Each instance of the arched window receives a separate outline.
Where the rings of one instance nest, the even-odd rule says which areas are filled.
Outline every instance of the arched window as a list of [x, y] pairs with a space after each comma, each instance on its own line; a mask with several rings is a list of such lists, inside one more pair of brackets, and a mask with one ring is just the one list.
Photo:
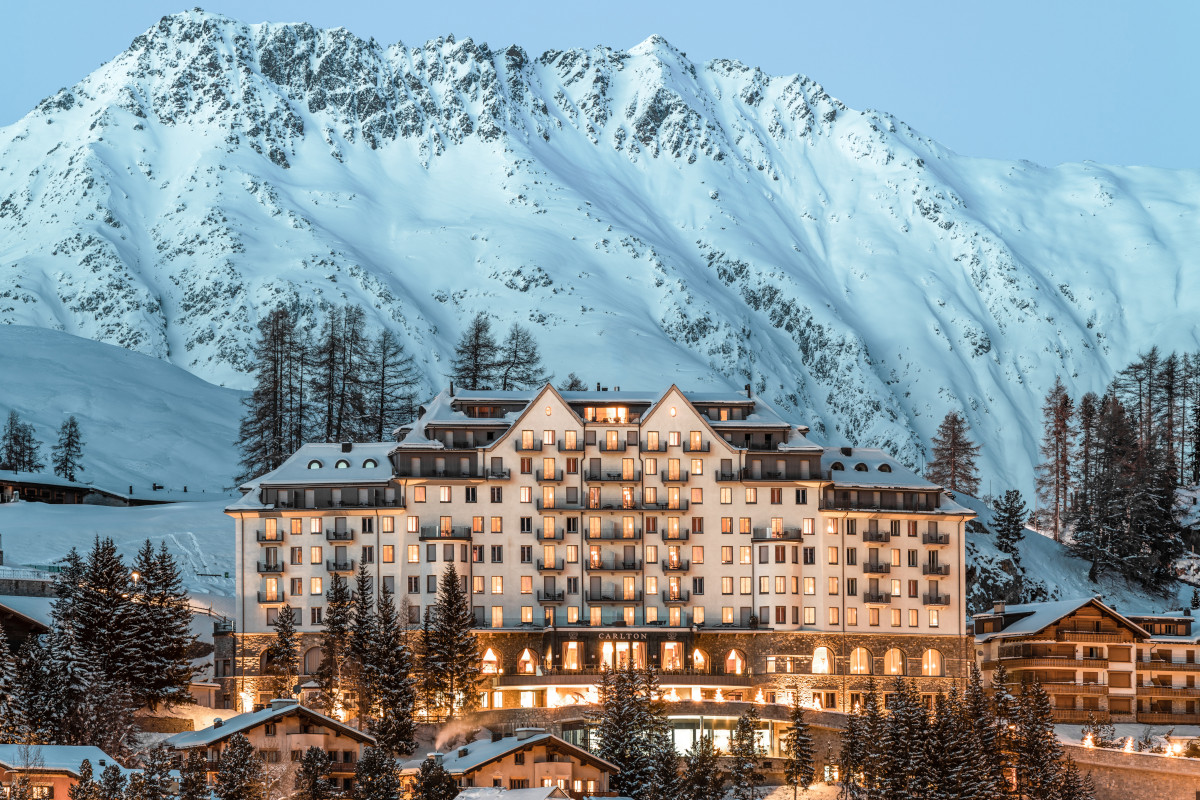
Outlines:
[[814, 650], [811, 673], [814, 674], [832, 674], [833, 656], [828, 647], [819, 647]]
[[881, 463], [878, 468], [878, 471], [885, 473], [889, 473], [892, 472], [892, 466], [886, 463]]
[[482, 674], [498, 674], [499, 670], [499, 659], [491, 648], [488, 648], [482, 658]]
[[321, 469], [322, 465], [321, 461], [317, 460], [312, 460], [308, 463], [307, 468], [311, 470], [316, 469]]
[[832, 462], [830, 469], [834, 471], [844, 471], [844, 465], [840, 462]]
[[274, 661], [269, 651], [265, 651], [261, 654], [260, 661], [260, 674], [272, 674], [275, 672], [276, 668]]
[[859, 462], [854, 467], [855, 471], [860, 472], [867, 472], [869, 468], [865, 463]]
[[725, 673], [732, 675], [743, 675], [746, 671], [746, 661], [744, 653], [736, 649], [732, 649], [727, 655], [725, 662]]
[[349, 468], [350, 465], [348, 461], [344, 459], [340, 459], [336, 462], [335, 467], [337, 469], [344, 469]]
[[527, 647], [522, 653], [518, 663], [518, 670], [519, 674], [535, 674], [537, 665], [537, 657]]
[[870, 674], [872, 670], [871, 665], [872, 658], [870, 652], [864, 648], [859, 647], [853, 650], [851, 654], [850, 663], [850, 674]]
[[943, 676], [943, 665], [942, 654], [937, 649], [927, 649], [924, 653], [922, 659], [922, 676]]
[[902, 651], [893, 647], [887, 651], [884, 658], [884, 672], [888, 675], [905, 675], [905, 657]]
[[698, 648], [693, 651], [692, 657], [693, 663], [693, 669], [697, 672], [708, 673], [711, 667], [711, 663], [708, 654], [704, 651]]
[[375, 468], [378, 466], [377, 462], [373, 459], [366, 459], [363, 463], [363, 468]]
[[317, 673], [320, 666], [322, 653], [320, 647], [311, 647], [305, 653], [303, 659], [303, 669], [305, 674], [313, 675]]

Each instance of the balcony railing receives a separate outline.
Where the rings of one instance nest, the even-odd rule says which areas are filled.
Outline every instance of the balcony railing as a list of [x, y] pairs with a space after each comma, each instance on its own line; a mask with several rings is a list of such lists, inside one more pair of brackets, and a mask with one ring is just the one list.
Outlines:
[[544, 474], [542, 470], [538, 469], [535, 473], [536, 482], [555, 482], [562, 481], [563, 477], [563, 470], [555, 470], [549, 474]]
[[1053, 721], [1057, 723], [1087, 723], [1089, 716], [1098, 722], [1107, 722], [1109, 718], [1108, 713], [1100, 710], [1078, 709], [1066, 708], [1068, 709], [1051, 708]]
[[690, 561], [686, 559], [678, 559], [674, 560], [668, 559], [661, 560], [661, 571], [668, 572], [687, 571], [690, 567]]
[[864, 562], [862, 568], [864, 573], [869, 574], [886, 574], [890, 573], [891, 567], [890, 563], [872, 562]]
[[739, 480], [739, 475], [737, 471], [729, 472], [717, 470], [713, 472], [717, 482], [733, 482]]
[[1092, 631], [1066, 630], [1061, 629], [1056, 632], [1056, 640], [1065, 642], [1096, 643], [1132, 642], [1133, 638], [1131, 634], [1125, 631], [1100, 632]]
[[420, 530], [419, 539], [423, 541], [443, 539], [452, 540], [466, 540], [472, 538], [472, 531], [470, 526], [452, 526], [449, 528], [442, 528], [438, 526], [422, 526]]
[[539, 572], [556, 571], [561, 571], [564, 567], [564, 559], [558, 559], [548, 562], [538, 558], [537, 563], [537, 568]]
[[325, 533], [327, 541], [333, 542], [340, 541], [352, 541], [354, 538], [354, 531], [349, 529], [345, 530], [334, 530], [326, 529]]
[[271, 535], [264, 531], [258, 531], [256, 534], [256, 539], [258, 543], [277, 544], [282, 543], [284, 540], [283, 534], [277, 531]]
[[582, 501], [577, 501], [571, 502], [564, 499], [556, 499], [549, 505], [545, 504], [544, 499], [537, 499], [535, 505], [538, 511], [544, 511], [549, 510], [553, 511], [562, 510], [580, 510], [584, 507]]
[[663, 471], [660, 474], [660, 481], [666, 483], [686, 483], [689, 479], [689, 473], [685, 471], [681, 470], [674, 473]]
[[681, 529], [673, 533], [664, 528], [660, 533], [663, 541], [668, 542], [675, 542], [688, 541], [690, 537], [690, 531], [686, 529]]
[[610, 604], [641, 603], [644, 593], [640, 590], [630, 592], [613, 592], [609, 593], [587, 591], [586, 596], [587, 602], [593, 604]]
[[661, 590], [662, 601], [665, 603], [685, 603], [689, 601], [690, 597], [690, 591], [682, 589], [675, 591], [668, 590]]
[[681, 499], [673, 504], [669, 501], [665, 502], [642, 503], [641, 508], [648, 510], [656, 510], [661, 511], [678, 510], [683, 511], [688, 509], [688, 501]]
[[564, 601], [565, 594], [564, 591], [551, 592], [547, 592], [539, 590], [537, 593], [537, 598], [539, 602], [544, 604], [555, 603], [560, 603]]
[[1070, 657], [1036, 656], [1002, 656], [999, 661], [993, 660], [988, 660], [983, 663], [982, 669], [986, 671], [993, 669], [1001, 662], [1009, 669], [1046, 668], [1077, 669], [1108, 669], [1108, 659], [1078, 659]]
[[863, 593], [863, 602], [869, 605], [873, 604], [877, 605], [890, 603], [892, 597], [889, 593], [879, 592], [872, 592], [868, 591]]
[[577, 439], [574, 445], [569, 445], [563, 440], [559, 440], [557, 443], [557, 448], [559, 452], [570, 453], [574, 453], [583, 452], [585, 447], [584, 442], [578, 439]]
[[599, 449], [603, 452], [625, 452], [628, 444], [624, 441], [610, 442], [606, 440], [599, 441]]
[[589, 529], [585, 535], [585, 539], [589, 541], [625, 541], [630, 542], [639, 541], [642, 537], [642, 528], [632, 528], [627, 531], [622, 528], [611, 527], [597, 531], [593, 531]]
[[353, 558], [344, 560], [326, 560], [326, 570], [332, 573], [339, 573], [354, 572], [355, 567]]
[[684, 443], [684, 452], [702, 452], [706, 453], [710, 451], [710, 442], [706, 440], [696, 443], [689, 441]]
[[617, 559], [608, 560], [602, 559], [594, 560], [590, 559], [585, 562], [586, 569], [590, 572], [601, 571], [637, 571], [641, 570], [643, 566], [643, 562], [638, 559], [631, 560]]
[[[751, 469], [744, 469], [740, 478], [744, 481], [774, 481], [789, 480], [786, 472], [762, 470], [755, 474]], [[791, 480], [798, 480], [798, 478], [791, 478]]]
[[934, 565], [926, 563], [922, 567], [922, 574], [926, 576], [937, 577], [944, 577], [950, 574], [950, 564], [940, 564]]
[[641, 481], [641, 470], [635, 470], [625, 472], [620, 470], [612, 471], [602, 471], [588, 471], [585, 475], [585, 480], [589, 482], [618, 482], [631, 483]]
[[551, 531], [547, 531], [543, 528], [538, 528], [536, 531], [536, 537], [539, 542], [560, 541], [564, 539], [564, 530], [560, 529], [556, 529]]
[[504, 468], [502, 469], [496, 469], [488, 468], [484, 473], [484, 477], [490, 480], [507, 480], [511, 478], [511, 469]]
[[523, 442], [519, 439], [516, 444], [516, 450], [519, 452], [539, 452], [542, 450], [543, 444], [541, 440], [533, 440], [529, 442]]
[[285, 601], [284, 593], [280, 590], [272, 592], [262, 591], [257, 591], [258, 602], [262, 604], [277, 603], [281, 603]]
[[1193, 698], [1200, 697], [1200, 687], [1165, 686], [1149, 684], [1137, 687], [1137, 695], [1164, 697], [1174, 697]]
[[667, 444], [660, 439], [657, 445], [653, 446], [650, 445], [647, 440], [643, 440], [640, 444], [640, 450], [648, 453], [663, 452], [667, 452]]
[[1175, 713], [1157, 712], [1137, 712], [1136, 718], [1139, 723], [1149, 724], [1166, 725], [1200, 724], [1200, 714]]
[[944, 546], [950, 544], [950, 538], [949, 534], [943, 533], [927, 533], [922, 534], [922, 544], [927, 545], [933, 545]]
[[862, 541], [872, 543], [888, 543], [891, 539], [891, 535], [890, 531], [884, 530], [877, 530], [873, 531], [867, 530], [862, 533]]
[[284, 570], [284, 564], [281, 562], [261, 562], [257, 562], [257, 572], [260, 574], [269, 574], [282, 573]]
[[948, 606], [950, 603], [950, 596], [947, 594], [933, 594], [927, 593], [923, 595], [923, 604], [927, 606]]
[[1042, 682], [1041, 685], [1048, 694], [1093, 695], [1108, 695], [1108, 684], [1096, 683], [1055, 682]]
[[790, 540], [794, 541], [802, 539], [802, 532], [800, 528], [786, 528], [776, 531], [769, 528], [754, 528], [752, 531], [752, 539], [757, 540]]
[[1180, 661], [1169, 661], [1158, 659], [1151, 659], [1147, 660], [1141, 660], [1134, 662], [1138, 669], [1145, 670], [1174, 671], [1195, 671], [1200, 672], [1200, 663]]

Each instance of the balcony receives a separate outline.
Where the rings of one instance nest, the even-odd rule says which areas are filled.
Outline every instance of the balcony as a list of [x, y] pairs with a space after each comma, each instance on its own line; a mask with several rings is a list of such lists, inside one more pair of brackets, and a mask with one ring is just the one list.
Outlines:
[[927, 533], [922, 534], [922, 544], [936, 546], [947, 546], [951, 543], [949, 534], [943, 533]]
[[688, 510], [688, 501], [682, 499], [673, 503], [669, 501], [665, 502], [646, 503], [642, 503], [640, 507], [645, 510], [666, 511], [676, 510], [683, 511]]
[[1149, 724], [1166, 725], [1200, 724], [1200, 714], [1173, 713], [1157, 712], [1137, 712], [1136, 718], [1139, 723]]
[[256, 532], [256, 542], [267, 544], [281, 544], [284, 540], [283, 534], [278, 531], [270, 534], [264, 531], [260, 531]]
[[641, 540], [642, 536], [642, 528], [632, 528], [627, 531], [621, 528], [610, 527], [610, 528], [596, 532], [588, 531], [585, 535], [585, 539], [589, 541], [618, 541], [633, 542]]
[[1200, 663], [1177, 661], [1169, 661], [1158, 659], [1152, 659], [1148, 660], [1141, 660], [1133, 662], [1139, 670], [1165, 671], [1193, 671], [1200, 672]]
[[327, 560], [325, 561], [327, 571], [333, 573], [353, 573], [355, 570], [355, 565], [352, 559], [344, 560]]
[[284, 572], [284, 564], [281, 562], [261, 562], [257, 562], [257, 572], [260, 574], [276, 574]]
[[284, 594], [280, 589], [273, 592], [261, 591], [257, 591], [258, 603], [263, 604], [281, 603], [285, 602]]
[[522, 441], [518, 440], [516, 444], [516, 452], [539, 452], [542, 450], [543, 444], [541, 440]]
[[935, 594], [925, 593], [923, 596], [923, 604], [927, 606], [948, 606], [950, 603], [950, 596], [946, 594]]
[[868, 591], [863, 593], [863, 601], [868, 605], [885, 605], [890, 603], [892, 597], [889, 593], [881, 592], [872, 592]]
[[625, 452], [628, 444], [624, 441], [610, 442], [606, 440], [599, 442], [599, 448], [601, 452]]
[[582, 501], [568, 502], [570, 501], [555, 499], [551, 504], [546, 505], [543, 499], [537, 499], [535, 505], [537, 511], [577, 511], [582, 509], [583, 505]]
[[511, 478], [511, 469], [492, 469], [490, 468], [484, 471], [483, 477], [489, 480], [507, 480]]
[[616, 592], [606, 593], [602, 592], [596, 593], [590, 591], [586, 592], [586, 599], [589, 604], [617, 604], [638, 603], [642, 602], [643, 594], [641, 590], [631, 592]]
[[346, 541], [352, 541], [354, 538], [354, 531], [349, 529], [345, 530], [334, 530], [326, 529], [325, 534], [326, 540], [331, 542]]
[[536, 563], [538, 572], [561, 571], [564, 567], [564, 559], [557, 559], [549, 562], [545, 562], [541, 559], [538, 559]]
[[585, 563], [586, 570], [590, 572], [607, 572], [640, 571], [643, 566], [643, 562], [638, 559], [631, 560], [617, 559], [606, 560], [602, 558], [597, 560], [588, 559]]
[[717, 482], [734, 482], [739, 480], [739, 475], [737, 471], [727, 472], [718, 470], [713, 473]]
[[1101, 710], [1097, 710], [1066, 708], [1051, 708], [1054, 723], [1062, 723], [1066, 724], [1075, 723], [1083, 724], [1088, 722], [1089, 716], [1098, 722], [1108, 722], [1109, 716], [1107, 712]]
[[690, 537], [690, 531], [686, 529], [681, 529], [673, 533], [668, 530], [661, 531], [661, 537], [664, 542], [679, 542], [688, 541]]
[[1098, 683], [1051, 682], [1041, 682], [1042, 687], [1048, 694], [1083, 695], [1108, 695], [1108, 684]]
[[547, 531], [543, 528], [538, 528], [536, 532], [536, 539], [540, 542], [562, 541], [564, 537], [564, 531], [560, 529], [556, 529], [551, 531]]
[[869, 530], [862, 533], [862, 541], [869, 543], [888, 543], [891, 539], [890, 531], [880, 530], [873, 531]]
[[668, 590], [661, 590], [661, 595], [663, 603], [687, 603], [690, 599], [690, 591], [681, 589], [674, 591]]
[[802, 537], [802, 532], [800, 528], [784, 528], [778, 531], [774, 531], [769, 528], [754, 528], [752, 531], [752, 539], [765, 541], [770, 540], [799, 541]]
[[873, 562], [864, 562], [862, 566], [863, 572], [867, 574], [889, 574], [891, 569], [891, 565], [887, 563]]
[[1200, 687], [1167, 686], [1151, 684], [1136, 687], [1138, 696], [1169, 697], [1194, 698], [1200, 697]]
[[557, 441], [557, 448], [559, 452], [568, 453], [580, 453], [584, 451], [585, 447], [584, 443], [577, 439], [573, 445], [569, 444], [562, 440]]
[[922, 566], [922, 573], [924, 576], [937, 577], [945, 577], [950, 575], [950, 564], [929, 564], [927, 563]]
[[660, 439], [657, 445], [652, 446], [646, 441], [642, 441], [640, 444], [640, 450], [647, 453], [666, 452], [667, 450], [667, 444]]
[[442, 528], [438, 526], [421, 526], [419, 537], [421, 541], [446, 539], [447, 540], [469, 540], [472, 536], [472, 532], [470, 526], [452, 526], [449, 528]]
[[1056, 640], [1063, 642], [1094, 643], [1106, 643], [1133, 642], [1133, 637], [1129, 632], [1125, 631], [1098, 632], [1094, 631], [1068, 630], [1059, 629], [1056, 633]]
[[556, 470], [549, 474], [544, 474], [541, 469], [535, 471], [535, 478], [538, 483], [551, 482], [560, 482], [563, 478], [563, 470]]
[[[742, 481], [781, 481], [789, 479], [786, 472], [761, 470], [757, 475], [748, 469], [743, 469], [741, 477]], [[798, 480], [798, 478], [791, 478], [790, 480]]]
[[537, 593], [537, 598], [540, 603], [547, 604], [555, 604], [564, 602], [565, 591], [547, 592], [539, 590]]
[[684, 443], [684, 452], [699, 452], [706, 453], [710, 451], [710, 442], [706, 440], [699, 442], [694, 442], [690, 441]]
[[641, 479], [641, 470], [634, 470], [629, 472], [617, 471], [588, 471], [585, 475], [585, 480], [589, 482], [621, 482], [628, 483], [639, 482]]
[[689, 473], [683, 470], [673, 473], [666, 471], [662, 471], [660, 474], [660, 480], [664, 483], [686, 483], [689, 479]]
[[665, 572], [680, 572], [687, 571], [690, 566], [690, 561], [686, 559], [665, 559], [661, 561], [661, 569]]
[[1083, 669], [1107, 669], [1109, 663], [1107, 659], [1078, 659], [1071, 657], [1035, 656], [1001, 656], [1000, 661], [992, 660], [985, 660], [981, 668], [986, 671], [993, 669], [1001, 662], [1008, 669], [1049, 668], [1070, 669], [1074, 670]]

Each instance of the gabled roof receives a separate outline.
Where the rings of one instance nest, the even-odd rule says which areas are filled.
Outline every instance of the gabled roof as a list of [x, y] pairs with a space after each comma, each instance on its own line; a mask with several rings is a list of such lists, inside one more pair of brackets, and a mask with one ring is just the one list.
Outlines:
[[294, 702], [265, 708], [259, 711], [240, 714], [222, 722], [220, 726], [210, 726], [201, 730], [184, 732], [172, 736], [164, 742], [169, 746], [180, 750], [198, 747], [207, 747], [224, 740], [234, 735], [289, 716], [298, 715], [313, 723], [327, 727], [360, 743], [373, 745], [376, 741], [373, 737], [339, 721]]
[[[477, 740], [442, 755], [442, 767], [453, 775], [460, 775], [478, 770], [513, 753], [541, 744], [566, 752], [584, 762], [615, 773], [618, 769], [616, 765], [603, 759], [556, 736], [543, 732], [521, 739], [510, 736], [495, 741]], [[403, 764], [403, 770], [418, 770], [425, 757], [408, 761]]]
[[17, 770], [32, 772], [64, 772], [78, 779], [80, 766], [85, 759], [92, 764], [94, 774], [97, 779], [103, 769], [100, 765], [101, 760], [107, 765], [117, 765], [126, 778], [134, 771], [126, 768], [98, 747], [89, 746], [36, 745], [23, 752], [25, 746], [14, 744], [1, 744], [0, 749], [0, 766], [10, 771]]
[[1006, 618], [1019, 617], [1001, 631], [976, 634], [976, 642], [984, 642], [997, 638], [1035, 635], [1085, 606], [1092, 605], [1114, 618], [1131, 629], [1135, 634], [1152, 639], [1152, 635], [1140, 626], [1103, 603], [1098, 597], [1088, 597], [1014, 605], [1007, 605], [1002, 613], [988, 612], [973, 615], [973, 619], [978, 619], [1001, 616]]
[[557, 786], [543, 787], [519, 789], [507, 789], [495, 787], [473, 787], [464, 789], [456, 796], [455, 800], [567, 800], [570, 796]]

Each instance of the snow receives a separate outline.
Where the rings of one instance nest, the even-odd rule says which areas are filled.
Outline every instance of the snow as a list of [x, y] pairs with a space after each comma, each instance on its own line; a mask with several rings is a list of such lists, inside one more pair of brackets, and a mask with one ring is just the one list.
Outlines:
[[[1096, 598], [1087, 597], [1067, 600], [1048, 601], [1029, 604], [1016, 604], [1006, 605], [1004, 613], [1005, 617], [1027, 615], [1012, 623], [1001, 632], [977, 634], [975, 639], [980, 643], [1001, 635], [1008, 637], [1035, 634], [1075, 611], [1092, 602]], [[1102, 600], [1097, 602], [1107, 611], [1123, 621], [1133, 629], [1134, 634], [1149, 638], [1150, 634], [1137, 624], [1103, 604]]]
[[[102, 761], [109, 765], [118, 765], [124, 777], [128, 778], [133, 773], [99, 748], [90, 746], [38, 745], [32, 748], [32, 753], [41, 760], [40, 768], [47, 770], [67, 772], [77, 777], [83, 760], [89, 760], [97, 779], [102, 769], [97, 766]], [[23, 746], [15, 744], [0, 744], [0, 765], [10, 770], [25, 767], [26, 759], [22, 752]]]
[[272, 706], [257, 711], [243, 713], [224, 719], [220, 727], [209, 726], [201, 730], [182, 732], [167, 739], [166, 744], [177, 749], [185, 749], [204, 746], [209, 746], [234, 734], [252, 729], [273, 720], [293, 715], [300, 715], [308, 722], [328, 727], [338, 734], [347, 736], [360, 743], [374, 744], [374, 737], [325, 715], [294, 702]]
[[[940, 487], [900, 464], [886, 452], [875, 448], [853, 448], [847, 456], [839, 448], [825, 448], [821, 470], [840, 486], [888, 489], [933, 490]], [[833, 469], [833, 464], [841, 464], [841, 469]]]

